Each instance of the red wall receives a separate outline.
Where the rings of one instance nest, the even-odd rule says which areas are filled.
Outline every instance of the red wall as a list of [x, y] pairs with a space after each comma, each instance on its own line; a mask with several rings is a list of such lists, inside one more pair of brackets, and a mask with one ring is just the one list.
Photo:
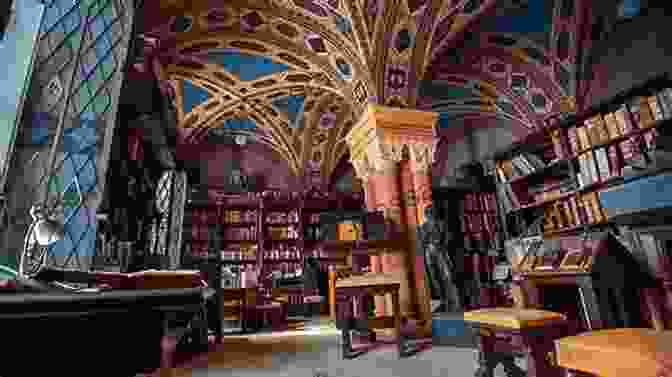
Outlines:
[[203, 184], [215, 186], [224, 184], [231, 169], [239, 167], [243, 175], [252, 176], [263, 176], [267, 188], [288, 189], [298, 188], [299, 180], [291, 174], [287, 163], [275, 152], [265, 145], [259, 144], [249, 144], [242, 147], [235, 145], [211, 145], [203, 143], [195, 146], [181, 147], [178, 153], [180, 159], [201, 161], [202, 171], [201, 179]]

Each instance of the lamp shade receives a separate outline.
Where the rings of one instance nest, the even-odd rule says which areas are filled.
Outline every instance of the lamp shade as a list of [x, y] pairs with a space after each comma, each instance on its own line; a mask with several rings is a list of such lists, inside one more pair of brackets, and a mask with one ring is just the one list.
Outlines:
[[46, 219], [39, 219], [35, 225], [33, 232], [33, 239], [41, 246], [49, 246], [57, 241], [61, 240], [65, 237], [63, 226], [59, 223], [55, 221]]

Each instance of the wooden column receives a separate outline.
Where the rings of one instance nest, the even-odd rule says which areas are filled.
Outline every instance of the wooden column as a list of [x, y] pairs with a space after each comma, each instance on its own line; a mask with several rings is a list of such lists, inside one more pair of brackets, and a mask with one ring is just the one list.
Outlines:
[[[404, 218], [402, 215], [401, 202], [401, 194], [399, 182], [399, 164], [397, 160], [387, 159], [384, 163], [381, 169], [377, 170], [369, 179], [373, 179], [374, 185], [375, 196], [382, 198], [379, 202], [379, 208], [383, 210], [385, 218], [398, 229], [402, 230], [406, 229]], [[379, 256], [383, 273], [399, 273], [401, 280], [401, 284], [399, 293], [401, 312], [403, 316], [407, 317], [412, 315], [413, 309], [410, 286], [406, 248], [402, 247], [401, 250], [396, 250], [388, 252], [384, 252]], [[386, 296], [385, 300], [385, 311], [386, 315], [392, 315], [392, 307], [391, 297]]]
[[[359, 177], [371, 172], [372, 183], [366, 187], [373, 193], [378, 205], [384, 206], [386, 218], [398, 225], [402, 240], [399, 251], [382, 256], [382, 272], [398, 272], [402, 282], [400, 291], [401, 311], [404, 316], [417, 317], [422, 326], [422, 335], [428, 335], [431, 331], [431, 301], [424, 268], [424, 258], [416, 256], [415, 245], [418, 210], [409, 213], [409, 206], [405, 200], [411, 191], [416, 199], [419, 191], [425, 201], [431, 203], [431, 173], [429, 168], [425, 169], [423, 157], [429, 154], [429, 162], [433, 157], [434, 148], [436, 137], [434, 128], [438, 117], [437, 113], [370, 105], [361, 119], [351, 130], [346, 137], [350, 152], [350, 159]], [[403, 183], [404, 171], [399, 169], [405, 149], [411, 153], [410, 169], [414, 172], [412, 176], [412, 191], [409, 182]], [[401, 169], [407, 169], [402, 164]]]
[[[406, 220], [407, 227], [408, 247], [410, 251], [408, 260], [409, 264], [409, 278], [414, 282], [417, 275], [417, 262], [413, 252], [416, 248], [417, 244], [417, 231], [418, 221], [416, 203], [416, 197], [414, 183], [413, 172], [411, 169], [411, 162], [407, 159], [403, 159], [400, 164], [400, 183], [402, 199], [402, 206], [403, 214]], [[420, 312], [417, 294], [412, 294], [413, 303], [416, 313]], [[413, 284], [414, 288], [418, 284]]]

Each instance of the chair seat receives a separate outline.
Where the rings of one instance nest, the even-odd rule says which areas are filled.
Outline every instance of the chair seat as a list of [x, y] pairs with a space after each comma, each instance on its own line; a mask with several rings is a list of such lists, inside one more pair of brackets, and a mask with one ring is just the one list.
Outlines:
[[468, 322], [514, 329], [522, 329], [534, 327], [541, 327], [546, 325], [551, 322], [557, 321], [566, 320], [566, 316], [560, 313], [550, 311], [531, 309], [503, 308], [490, 308], [471, 311], [464, 313], [464, 320]]
[[600, 377], [630, 376], [647, 377], [656, 377], [656, 353], [660, 350], [672, 350], [672, 331], [656, 331], [652, 329], [628, 328], [621, 329], [599, 330], [556, 340], [556, 356], [559, 365], [565, 368], [590, 373]]

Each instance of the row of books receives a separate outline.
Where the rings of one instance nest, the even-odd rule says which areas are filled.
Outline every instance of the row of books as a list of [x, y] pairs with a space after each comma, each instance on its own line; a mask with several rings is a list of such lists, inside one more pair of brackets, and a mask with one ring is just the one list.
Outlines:
[[466, 213], [462, 216], [461, 221], [462, 233], [466, 235], [472, 235], [476, 239], [492, 239], [495, 237], [497, 226], [497, 221], [496, 214], [492, 213], [487, 213]]
[[557, 201], [549, 205], [544, 208], [544, 224], [543, 226], [544, 232], [549, 232], [584, 225], [602, 223], [606, 221], [606, 216], [599, 200], [598, 192], [597, 191], [574, 195], [566, 199]]
[[494, 193], [469, 193], [464, 195], [463, 204], [464, 211], [471, 212], [481, 211], [486, 212], [496, 212], [496, 202]]
[[226, 224], [246, 223], [255, 222], [258, 216], [258, 210], [247, 210], [243, 211], [237, 210], [224, 210], [222, 217], [222, 221]]
[[497, 197], [503, 208], [504, 212], [508, 213], [513, 210], [520, 207], [520, 203], [517, 196], [513, 191], [511, 185], [508, 183], [503, 183], [498, 185], [497, 186]]
[[[606, 114], [600, 114], [586, 120], [583, 125], [579, 125], [565, 129], [556, 129], [551, 131], [556, 157], [563, 159], [570, 158], [592, 148], [632, 134], [639, 129], [651, 128], [661, 121], [672, 118], [672, 89], [666, 89], [653, 96], [637, 98], [629, 103], [621, 105], [616, 111]], [[623, 142], [623, 152], [627, 160], [638, 151], [637, 138], [629, 138]]]
[[528, 153], [523, 153], [510, 160], [497, 161], [496, 168], [497, 179], [502, 183], [509, 181], [514, 178], [526, 176], [546, 167], [546, 163], [536, 155]]

